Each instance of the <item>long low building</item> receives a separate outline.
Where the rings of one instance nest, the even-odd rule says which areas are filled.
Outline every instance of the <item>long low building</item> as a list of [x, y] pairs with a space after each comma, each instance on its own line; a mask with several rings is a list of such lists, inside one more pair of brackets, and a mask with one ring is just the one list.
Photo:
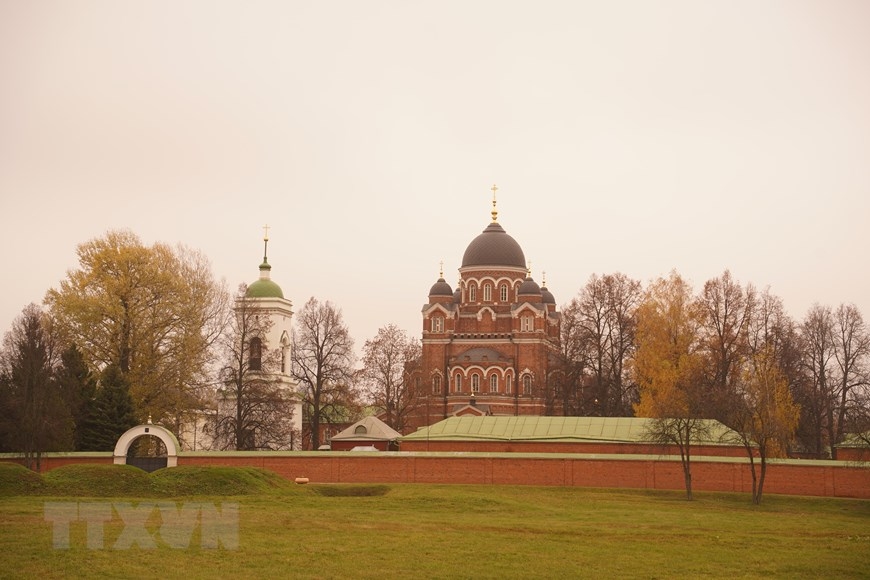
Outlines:
[[[400, 438], [400, 450], [405, 451], [503, 452], [666, 455], [679, 455], [679, 449], [674, 445], [663, 445], [649, 441], [648, 434], [653, 419], [626, 417], [561, 417], [539, 416], [460, 416], [449, 418]], [[707, 436], [691, 445], [691, 455], [739, 457], [746, 454], [735, 433], [720, 422], [713, 420], [703, 420]]]

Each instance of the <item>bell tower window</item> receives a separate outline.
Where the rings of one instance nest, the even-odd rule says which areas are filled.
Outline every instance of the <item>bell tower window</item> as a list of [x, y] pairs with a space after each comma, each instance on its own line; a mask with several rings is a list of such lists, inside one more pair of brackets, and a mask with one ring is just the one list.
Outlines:
[[256, 371], [262, 370], [262, 342], [260, 338], [255, 337], [250, 340], [249, 345], [249, 370]]

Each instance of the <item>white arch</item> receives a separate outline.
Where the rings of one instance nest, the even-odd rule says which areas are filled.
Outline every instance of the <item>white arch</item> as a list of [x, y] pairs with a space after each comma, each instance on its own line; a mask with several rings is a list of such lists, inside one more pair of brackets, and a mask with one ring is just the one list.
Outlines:
[[150, 435], [158, 438], [165, 444], [167, 451], [167, 467], [173, 467], [177, 466], [177, 457], [179, 446], [178, 441], [174, 434], [160, 425], [148, 424], [133, 427], [120, 436], [116, 445], [114, 452], [114, 464], [126, 464], [127, 453], [133, 441], [142, 436]]

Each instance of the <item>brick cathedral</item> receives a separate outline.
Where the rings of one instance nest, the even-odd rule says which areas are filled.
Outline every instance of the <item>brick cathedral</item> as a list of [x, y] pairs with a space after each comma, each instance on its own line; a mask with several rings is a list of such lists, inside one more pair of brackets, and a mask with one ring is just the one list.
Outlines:
[[533, 280], [521, 247], [498, 222], [495, 194], [497, 188], [493, 186], [492, 221], [466, 248], [459, 271], [459, 286], [454, 290], [441, 275], [429, 291], [428, 302], [422, 309], [423, 321], [421, 375], [422, 390], [428, 393], [418, 408], [416, 426], [431, 424], [448, 417], [460, 415], [544, 415], [553, 412], [547, 401], [548, 383], [556, 369], [556, 358], [560, 333], [560, 318], [553, 295]]

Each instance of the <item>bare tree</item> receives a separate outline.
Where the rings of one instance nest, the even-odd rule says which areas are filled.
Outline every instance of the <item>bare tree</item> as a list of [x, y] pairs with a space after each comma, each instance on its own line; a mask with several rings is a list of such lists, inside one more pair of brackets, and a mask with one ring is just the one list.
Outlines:
[[563, 394], [565, 408], [588, 414], [607, 416], [622, 416], [630, 414], [632, 404], [636, 402], [636, 386], [631, 381], [625, 366], [635, 347], [636, 310], [642, 298], [641, 284], [620, 273], [601, 276], [593, 275], [577, 297], [563, 310], [561, 351], [566, 389]]
[[833, 341], [834, 345], [834, 375], [829, 383], [831, 388], [831, 404], [828, 410], [827, 427], [832, 457], [836, 460], [837, 444], [842, 443], [846, 435], [849, 425], [856, 423], [852, 418], [861, 415], [865, 390], [870, 386], [870, 334], [858, 309], [854, 304], [842, 304], [834, 313]]
[[420, 364], [421, 352], [420, 342], [392, 324], [379, 329], [375, 337], [365, 342], [363, 349], [363, 367], [362, 378], [365, 390], [372, 405], [385, 416], [385, 422], [396, 431], [403, 432], [408, 426], [408, 418], [417, 409], [419, 402], [417, 390], [413, 382], [414, 372]]
[[321, 303], [312, 296], [296, 316], [296, 331], [293, 338], [292, 359], [292, 374], [299, 383], [303, 398], [303, 413], [308, 425], [310, 445], [316, 450], [320, 445], [320, 433], [321, 425], [353, 403], [354, 360], [353, 343], [348, 330], [343, 321], [341, 310], [328, 301]]
[[224, 345], [226, 363], [220, 374], [221, 380], [217, 395], [217, 410], [212, 419], [212, 430], [216, 446], [221, 449], [251, 450], [264, 449], [288, 449], [293, 447], [293, 412], [296, 393], [289, 391], [277, 378], [281, 370], [281, 349], [268, 344], [268, 336], [272, 323], [268, 316], [264, 316], [253, 299], [246, 296], [246, 286], [242, 285], [237, 293], [235, 312], [229, 332], [225, 334]]
[[870, 334], [861, 314], [855, 305], [841, 305], [834, 311], [827, 307], [816, 304], [810, 309], [801, 326], [801, 336], [803, 343], [803, 369], [806, 379], [796, 392], [796, 399], [801, 406], [802, 413], [799, 434], [817, 457], [836, 457], [837, 445], [843, 441], [849, 429], [857, 428], [856, 422], [864, 412], [867, 390], [870, 386]]
[[708, 359], [704, 381], [711, 412], [713, 417], [725, 421], [736, 394], [736, 384], [739, 380], [745, 359], [748, 355], [748, 331], [756, 301], [756, 292], [750, 284], [744, 289], [732, 277], [727, 269], [720, 277], [709, 280], [705, 284], [699, 300], [704, 314], [702, 328], [706, 353]]

